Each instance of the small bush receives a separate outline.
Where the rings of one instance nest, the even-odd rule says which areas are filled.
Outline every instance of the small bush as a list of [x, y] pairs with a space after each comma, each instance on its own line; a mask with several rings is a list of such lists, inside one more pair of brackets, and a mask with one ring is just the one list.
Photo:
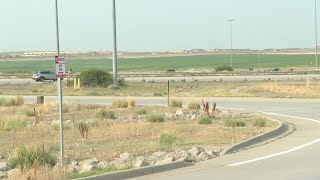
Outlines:
[[230, 72], [235, 70], [231, 67], [229, 66], [220, 66], [214, 69], [216, 70], [214, 71], [218, 72], [225, 71], [229, 71]]
[[102, 109], [100, 110], [99, 110], [96, 116], [99, 118], [104, 119], [115, 119], [115, 113], [111, 111], [107, 111], [107, 110]]
[[84, 71], [80, 74], [80, 78], [81, 80], [82, 86], [95, 87], [107, 87], [113, 83], [113, 78], [111, 74], [102, 70], [94, 69], [89, 69], [91, 70]]
[[247, 125], [243, 122], [244, 121], [233, 119], [227, 119], [224, 124], [226, 125], [224, 126], [231, 127], [242, 127]]
[[116, 108], [128, 108], [128, 101], [124, 99], [117, 99], [112, 102], [112, 106]]
[[63, 103], [62, 110], [63, 113], [68, 113], [69, 112], [69, 108], [68, 105], [64, 104]]
[[188, 104], [188, 109], [196, 109], [194, 110], [200, 109], [200, 103], [199, 102], [194, 100], [195, 101], [190, 101]]
[[13, 105], [18, 106], [20, 106], [24, 104], [24, 100], [22, 96], [17, 96], [12, 99], [11, 100]]
[[207, 125], [212, 124], [212, 120], [208, 117], [203, 117], [197, 122], [201, 125]]
[[145, 109], [139, 109], [135, 111], [135, 114], [139, 115], [143, 115], [147, 114], [147, 110]]
[[174, 100], [170, 100], [169, 106], [172, 107], [182, 107], [182, 101], [181, 100], [177, 100], [173, 99]]
[[166, 147], [170, 147], [175, 143], [177, 139], [174, 134], [175, 133], [173, 133], [170, 131], [165, 131], [161, 133], [160, 138], [160, 145]]
[[152, 114], [148, 116], [147, 119], [148, 122], [164, 122], [164, 117], [162, 115], [158, 114]]
[[25, 112], [28, 117], [31, 117], [36, 116], [36, 112], [33, 110], [26, 110], [26, 112]]
[[135, 100], [133, 99], [129, 99], [127, 100], [128, 104], [128, 108], [134, 108], [135, 106]]
[[4, 121], [4, 129], [7, 131], [15, 131], [20, 130], [26, 127], [27, 126], [27, 122], [28, 121], [17, 118], [12, 118], [10, 119], [6, 120], [8, 121]]
[[260, 127], [265, 127], [266, 125], [266, 120], [262, 118], [257, 118], [255, 119], [253, 124], [255, 125], [253, 126]]
[[157, 92], [153, 94], [155, 95], [153, 96], [157, 97], [161, 97], [163, 94], [161, 92]]
[[39, 146], [34, 146], [26, 147], [28, 146], [23, 146], [17, 149], [15, 149], [8, 163], [11, 169], [18, 168], [22, 170], [27, 170], [33, 168], [37, 162], [39, 166], [43, 166], [48, 165], [52, 167], [57, 163], [56, 158], [50, 150], [49, 148], [43, 145], [37, 145]]

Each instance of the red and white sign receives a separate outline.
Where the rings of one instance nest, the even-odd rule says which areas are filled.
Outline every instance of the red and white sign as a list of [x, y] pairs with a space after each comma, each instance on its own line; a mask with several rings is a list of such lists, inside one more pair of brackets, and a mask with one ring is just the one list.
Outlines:
[[57, 78], [65, 78], [66, 76], [65, 58], [63, 57], [55, 56], [55, 73]]

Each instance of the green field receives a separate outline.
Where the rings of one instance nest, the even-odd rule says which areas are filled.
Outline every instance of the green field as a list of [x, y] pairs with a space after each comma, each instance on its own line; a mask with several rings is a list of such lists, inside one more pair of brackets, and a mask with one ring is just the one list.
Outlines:
[[[138, 58], [136, 59], [119, 59], [118, 66], [120, 72], [163, 72], [169, 69], [181, 70], [198, 69], [207, 69], [212, 70], [216, 67], [230, 64], [230, 56], [226, 54], [227, 55], [211, 55], [195, 56], [173, 57]], [[314, 66], [314, 55], [269, 55], [263, 54], [260, 55], [261, 63], [261, 68], [272, 68], [279, 67], [277, 68], [290, 67], [310, 67]], [[33, 61], [0, 61], [0, 72], [7, 73], [29, 73], [38, 70], [53, 70], [53, 60], [37, 60]], [[103, 69], [112, 72], [112, 60], [108, 59], [69, 60], [67, 59], [67, 69], [73, 69], [74, 72], [80, 72], [87, 69], [94, 68]], [[236, 69], [259, 68], [258, 54], [240, 54], [234, 55], [233, 66]]]

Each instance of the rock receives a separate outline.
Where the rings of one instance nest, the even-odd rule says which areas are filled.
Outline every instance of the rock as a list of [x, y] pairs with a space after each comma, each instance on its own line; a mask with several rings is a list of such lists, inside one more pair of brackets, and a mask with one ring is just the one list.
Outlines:
[[149, 164], [147, 161], [143, 160], [137, 160], [134, 164], [134, 168], [138, 168], [148, 166]]
[[78, 162], [76, 161], [71, 161], [70, 160], [69, 165], [77, 166], [78, 164]]
[[117, 170], [122, 170], [126, 169], [131, 168], [132, 165], [131, 162], [128, 162], [121, 159], [117, 159], [117, 160], [111, 162], [110, 164], [114, 166]]
[[168, 153], [163, 151], [157, 151], [159, 152], [154, 152], [152, 155], [158, 158], [162, 157]]
[[7, 173], [3, 171], [0, 171], [0, 180], [2, 179], [6, 179], [7, 177]]
[[132, 161], [134, 159], [134, 155], [133, 155], [129, 153], [122, 153], [124, 154], [120, 154], [119, 156], [122, 160], [127, 161]]
[[87, 164], [86, 163], [82, 165], [82, 168], [80, 172], [81, 173], [89, 172], [96, 168], [96, 165], [93, 165]]
[[183, 113], [182, 109], [178, 109], [180, 110], [177, 110], [175, 116], [178, 117], [184, 116], [184, 111]]
[[8, 169], [8, 164], [5, 162], [0, 162], [0, 171], [7, 171]]
[[186, 151], [181, 151], [181, 153], [180, 151], [178, 155], [179, 159], [176, 161], [182, 161], [191, 162], [195, 161], [195, 157], [192, 156], [190, 152]]
[[4, 156], [0, 155], [0, 160], [6, 159], [4, 157]]
[[17, 179], [14, 177], [18, 177], [22, 175], [22, 173], [20, 169], [16, 168], [15, 169], [9, 170], [7, 173], [8, 178], [15, 179]]
[[194, 147], [188, 151], [190, 152], [192, 156], [196, 157], [201, 153], [206, 151], [201, 147]]
[[51, 125], [60, 125], [60, 120], [53, 120], [51, 123]]
[[171, 158], [167, 158], [156, 162], [155, 165], [161, 165], [168, 164], [174, 161], [175, 160], [172, 156]]
[[81, 169], [79, 166], [75, 166], [71, 165], [66, 167], [66, 172], [69, 173], [79, 173]]
[[98, 168], [105, 169], [109, 166], [109, 163], [106, 161], [102, 161], [98, 163], [97, 166]]
[[72, 121], [71, 120], [67, 120], [66, 123], [67, 124], [72, 124]]
[[170, 119], [174, 117], [173, 114], [169, 113], [164, 113], [164, 115], [166, 119]]
[[202, 152], [197, 156], [196, 161], [203, 161], [207, 160], [212, 159], [212, 156], [205, 152]]
[[206, 152], [213, 157], [214, 159], [214, 157], [218, 157], [219, 156], [219, 152], [218, 151], [210, 150]]
[[97, 165], [99, 161], [95, 158], [91, 159], [90, 159], [79, 162], [79, 165], [85, 165], [83, 164], [92, 165]]
[[194, 113], [191, 117], [191, 120], [195, 120], [197, 117]]

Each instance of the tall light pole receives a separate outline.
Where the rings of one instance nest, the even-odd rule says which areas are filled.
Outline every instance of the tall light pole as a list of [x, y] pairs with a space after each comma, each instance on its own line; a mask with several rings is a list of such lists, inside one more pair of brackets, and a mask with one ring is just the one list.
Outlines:
[[116, 24], [117, 26], [116, 21], [116, 0], [112, 0], [113, 16], [113, 81], [115, 86], [119, 85], [118, 84], [118, 80], [117, 75], [118, 77], [117, 70], [117, 31]]
[[316, 50], [315, 59], [315, 67], [317, 71], [318, 69], [318, 33], [317, 18], [318, 20], [317, 15], [317, 0], [315, 0], [315, 41], [316, 45], [315, 52]]
[[[62, 81], [60, 77], [58, 79], [58, 87], [59, 105], [59, 109], [60, 127], [60, 153], [61, 163], [61, 167], [64, 167], [64, 145], [63, 138], [64, 140], [63, 131], [63, 121], [62, 104], [63, 106], [62, 99]], [[58, 0], [55, 0], [55, 4], [56, 24], [56, 29], [57, 47], [57, 52], [58, 58], [60, 55], [60, 49], [59, 32], [59, 22], [58, 5]]]
[[233, 22], [236, 20], [234, 19], [228, 19], [229, 23], [230, 21], [231, 29], [231, 41], [230, 56], [230, 66], [233, 67]]

